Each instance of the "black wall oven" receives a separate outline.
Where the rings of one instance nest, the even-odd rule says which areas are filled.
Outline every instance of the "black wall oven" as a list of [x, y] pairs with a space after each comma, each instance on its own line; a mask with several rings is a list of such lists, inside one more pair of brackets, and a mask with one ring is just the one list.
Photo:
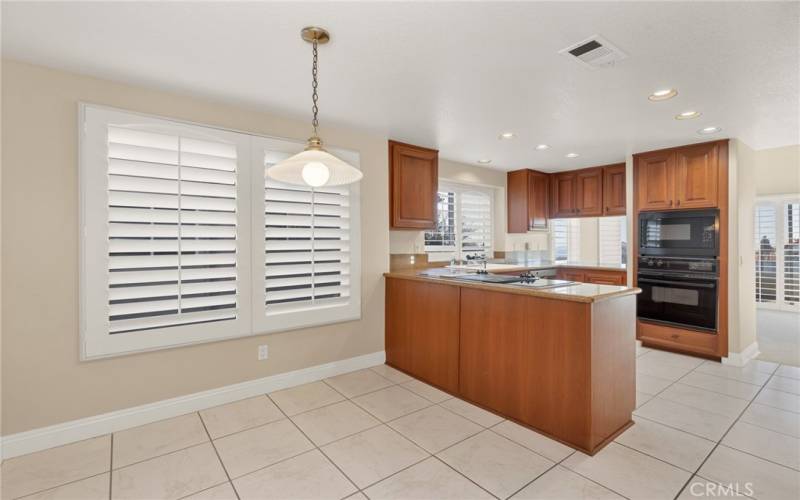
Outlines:
[[640, 257], [637, 278], [637, 286], [643, 291], [637, 297], [637, 316], [641, 319], [709, 332], [715, 332], [717, 328], [718, 275], [717, 260], [700, 258]]
[[639, 216], [639, 256], [706, 257], [716, 257], [719, 253], [719, 212], [716, 208], [711, 210], [687, 210], [664, 212], [642, 212]]

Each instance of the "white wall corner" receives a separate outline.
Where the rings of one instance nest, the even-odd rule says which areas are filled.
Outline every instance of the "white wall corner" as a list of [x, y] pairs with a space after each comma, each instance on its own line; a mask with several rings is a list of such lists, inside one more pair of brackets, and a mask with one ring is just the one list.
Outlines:
[[385, 362], [385, 350], [292, 371], [209, 390], [138, 406], [9, 435], [0, 438], [1, 457], [5, 459], [107, 434], [134, 427], [263, 394], [382, 364]]
[[749, 361], [756, 358], [760, 353], [757, 342], [753, 342], [747, 347], [739, 353], [733, 352], [729, 352], [728, 357], [721, 358], [722, 364], [727, 365], [741, 367], [745, 366]]

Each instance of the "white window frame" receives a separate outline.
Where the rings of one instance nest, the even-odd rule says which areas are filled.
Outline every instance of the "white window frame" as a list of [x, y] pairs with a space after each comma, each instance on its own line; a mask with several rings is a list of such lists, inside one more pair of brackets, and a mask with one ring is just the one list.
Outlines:
[[[264, 180], [263, 165], [259, 168], [255, 152], [266, 146], [275, 151], [298, 152], [304, 147], [302, 142], [255, 135], [248, 133], [81, 102], [78, 106], [79, 222], [80, 233], [79, 288], [80, 360], [88, 360], [296, 329], [361, 319], [361, 273], [360, 188], [358, 184], [351, 186], [351, 276], [350, 299], [345, 306], [311, 309], [267, 317], [263, 313], [264, 307]], [[108, 195], [107, 124], [136, 125], [236, 144], [237, 150], [237, 316], [234, 320], [150, 329], [131, 336], [125, 333], [109, 334], [108, 329]], [[333, 153], [358, 167], [359, 154], [351, 151], [330, 149]]]
[[[785, 247], [786, 204], [791, 203], [800, 203], [800, 193], [792, 194], [761, 196], [757, 197], [753, 210], [760, 206], [773, 206], [776, 216], [775, 223], [776, 239], [775, 237], [776, 257], [776, 302], [756, 302], [757, 308], [764, 309], [786, 311], [800, 313], [800, 302], [790, 303], [785, 300], [785, 278], [784, 274], [785, 266]], [[755, 274], [755, 259], [751, 270]], [[754, 233], [754, 243], [756, 237]]]
[[466, 255], [471, 253], [471, 251], [464, 251], [462, 244], [462, 213], [461, 208], [462, 198], [462, 194], [468, 192], [477, 192], [485, 194], [489, 197], [489, 216], [492, 224], [490, 235], [489, 248], [487, 252], [487, 258], [490, 259], [494, 257], [495, 240], [494, 235], [496, 225], [494, 204], [495, 200], [495, 190], [490, 187], [458, 183], [441, 179], [439, 181], [439, 192], [451, 192], [455, 193], [454, 209], [455, 213], [454, 221], [455, 233], [455, 248], [448, 247], [424, 245], [425, 252], [429, 254], [429, 257], [444, 256], [448, 258], [453, 257], [460, 259], [465, 259]]
[[[360, 183], [350, 184], [350, 238], [352, 243], [350, 247], [350, 296], [347, 303], [312, 307], [307, 306], [276, 312], [267, 312], [265, 306], [266, 297], [265, 256], [264, 244], [265, 238], [265, 206], [263, 165], [259, 170], [258, 165], [265, 151], [288, 157], [303, 150], [305, 145], [297, 142], [261, 137], [254, 137], [252, 144], [253, 167], [252, 172], [252, 203], [251, 212], [253, 219], [253, 269], [258, 270], [253, 277], [253, 329], [260, 333], [269, 333], [317, 326], [334, 323], [357, 320], [361, 318], [361, 247], [360, 210]], [[357, 152], [328, 148], [330, 152], [359, 169], [360, 158]]]

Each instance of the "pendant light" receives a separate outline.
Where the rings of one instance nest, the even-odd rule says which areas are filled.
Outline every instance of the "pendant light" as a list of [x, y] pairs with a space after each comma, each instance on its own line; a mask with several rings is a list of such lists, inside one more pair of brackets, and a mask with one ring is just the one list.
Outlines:
[[361, 171], [326, 151], [317, 133], [318, 123], [317, 67], [318, 53], [318, 45], [327, 43], [330, 39], [330, 35], [325, 29], [317, 27], [307, 27], [302, 29], [301, 34], [303, 40], [312, 44], [313, 61], [312, 66], [312, 118], [313, 134], [308, 140], [305, 150], [282, 161], [267, 169], [266, 175], [277, 181], [290, 184], [311, 186], [313, 188], [343, 185], [360, 181], [363, 175]]

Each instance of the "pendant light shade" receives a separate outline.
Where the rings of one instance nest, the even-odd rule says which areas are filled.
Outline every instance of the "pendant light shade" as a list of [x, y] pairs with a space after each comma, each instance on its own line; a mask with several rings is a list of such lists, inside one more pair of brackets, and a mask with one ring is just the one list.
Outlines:
[[325, 44], [331, 39], [328, 32], [322, 28], [316, 27], [306, 27], [301, 32], [302, 39], [313, 45], [312, 84], [312, 108], [313, 116], [312, 123], [314, 134], [309, 140], [305, 150], [286, 159], [267, 169], [266, 175], [277, 181], [290, 184], [310, 186], [314, 188], [325, 186], [338, 186], [358, 182], [364, 176], [360, 170], [324, 150], [321, 139], [317, 135], [318, 120], [317, 116], [318, 112], [317, 76], [318, 44]]

